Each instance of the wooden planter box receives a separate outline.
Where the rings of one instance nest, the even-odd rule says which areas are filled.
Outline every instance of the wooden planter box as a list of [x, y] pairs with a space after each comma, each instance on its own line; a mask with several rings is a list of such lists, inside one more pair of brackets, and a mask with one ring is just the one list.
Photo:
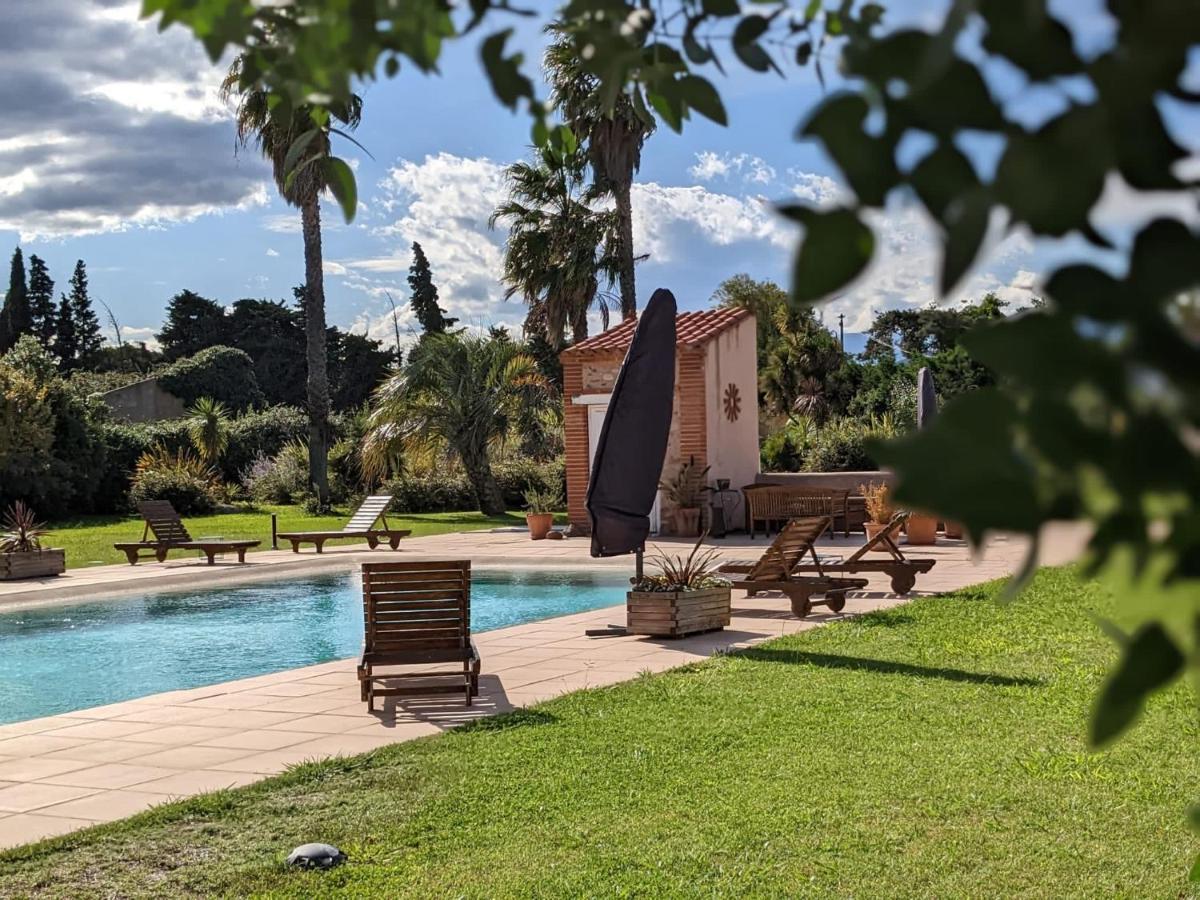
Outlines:
[[677, 637], [700, 632], [722, 629], [730, 624], [731, 610], [731, 589], [726, 587], [695, 591], [661, 592], [630, 591], [627, 596], [627, 633], [665, 637]]
[[65, 571], [65, 549], [47, 549], [46, 550], [12, 553], [0, 553], [0, 580], [10, 580], [59, 575]]

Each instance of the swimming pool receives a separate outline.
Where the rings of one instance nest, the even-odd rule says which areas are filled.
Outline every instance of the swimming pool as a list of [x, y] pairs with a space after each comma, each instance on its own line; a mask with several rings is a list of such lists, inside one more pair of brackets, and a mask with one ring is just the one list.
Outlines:
[[[0, 613], [0, 724], [71, 711], [171, 690], [196, 687], [358, 655], [362, 641], [361, 577], [356, 573], [341, 573], [193, 591], [145, 594]], [[554, 571], [534, 570], [518, 572], [475, 569], [472, 582], [472, 630], [476, 632], [622, 603], [628, 583], [626, 572]]]

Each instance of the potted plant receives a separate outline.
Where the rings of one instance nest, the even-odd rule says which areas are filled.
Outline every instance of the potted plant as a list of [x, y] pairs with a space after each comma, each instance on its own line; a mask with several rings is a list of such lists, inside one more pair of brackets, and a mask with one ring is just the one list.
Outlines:
[[706, 477], [710, 467], [698, 468], [694, 455], [687, 462], [681, 465], [674, 478], [669, 481], [661, 483], [660, 487], [676, 508], [674, 512], [674, 523], [676, 533], [683, 536], [697, 536], [700, 532], [700, 519], [703, 494], [709, 490], [706, 485]]
[[864, 528], [868, 542], [872, 539], [890, 522], [894, 512], [891, 502], [891, 488], [885, 483], [872, 483], [859, 485], [859, 492], [863, 495], [866, 517], [864, 524]]
[[59, 575], [65, 571], [65, 551], [61, 549], [41, 549], [41, 539], [48, 533], [42, 523], [37, 522], [32, 510], [22, 501], [16, 501], [6, 512], [3, 522], [4, 531], [0, 536], [0, 580], [6, 580]]
[[526, 508], [526, 522], [532, 540], [544, 540], [552, 529], [555, 510], [561, 507], [562, 503], [561, 495], [557, 491], [548, 488], [544, 489], [532, 488], [524, 492], [524, 497]]
[[964, 530], [961, 523], [953, 520], [945, 520], [944, 525], [944, 536], [948, 539], [962, 539], [964, 535]]
[[678, 637], [703, 631], [720, 630], [730, 624], [731, 610], [731, 583], [717, 574], [715, 565], [716, 549], [701, 552], [703, 534], [687, 556], [670, 557], [660, 553], [649, 562], [657, 570], [644, 575], [627, 594], [627, 633], [664, 637]]
[[905, 524], [906, 543], [914, 545], [931, 545], [936, 543], [938, 520], [937, 516], [916, 512], [910, 512]]

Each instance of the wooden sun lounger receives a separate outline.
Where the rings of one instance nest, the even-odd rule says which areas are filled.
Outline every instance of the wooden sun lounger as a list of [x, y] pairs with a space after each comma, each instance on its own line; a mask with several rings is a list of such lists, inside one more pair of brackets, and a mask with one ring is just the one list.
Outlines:
[[[375, 697], [463, 692], [467, 706], [478, 693], [480, 656], [470, 636], [470, 561], [383, 562], [362, 564], [365, 646], [357, 669], [362, 698], [373, 712]], [[376, 669], [401, 666], [461, 663], [461, 668], [380, 673]], [[421, 684], [388, 686], [387, 681], [421, 679]]]
[[[845, 606], [847, 591], [867, 587], [868, 579], [836, 577], [824, 573], [815, 549], [816, 542], [833, 524], [830, 516], [795, 518], [787, 523], [758, 560], [752, 563], [728, 563], [718, 568], [723, 573], [741, 575], [731, 580], [732, 587], [746, 590], [748, 597], [766, 591], [779, 591], [789, 598], [793, 614], [800, 618], [807, 617], [813, 605], [825, 605], [833, 612], [840, 612]], [[815, 574], [796, 574], [796, 567], [811, 554]], [[822, 595], [823, 599], [814, 601], [814, 595]]]
[[[145, 522], [142, 541], [115, 543], [114, 548], [125, 553], [130, 564], [135, 566], [139, 559], [153, 557], [159, 562], [164, 562], [169, 550], [198, 550], [205, 554], [208, 565], [213, 565], [217, 554], [228, 552], [236, 552], [239, 563], [244, 563], [246, 550], [259, 545], [260, 541], [253, 540], [193, 539], [170, 502], [163, 500], [153, 500], [140, 503], [138, 508]], [[152, 532], [155, 540], [147, 540]], [[149, 551], [144, 557], [141, 551]]]
[[[890, 576], [892, 592], [902, 595], [907, 594], [915, 585], [917, 575], [926, 573], [937, 563], [935, 558], [907, 558], [897, 544], [895, 538], [909, 516], [907, 512], [895, 514], [884, 529], [845, 559], [834, 557], [821, 557], [819, 568], [811, 564], [801, 563], [794, 571], [801, 572], [817, 571], [853, 574], [865, 572], [881, 572]], [[865, 559], [866, 554], [877, 550], [887, 551], [891, 559]]]
[[[412, 531], [389, 528], [386, 518], [386, 510], [394, 498], [390, 495], [373, 495], [367, 497], [354, 515], [341, 531], [316, 531], [279, 533], [278, 538], [290, 541], [293, 552], [299, 553], [301, 544], [314, 543], [317, 553], [322, 553], [324, 543], [331, 539], [365, 538], [370, 549], [375, 549], [384, 539], [388, 542], [391, 549], [396, 550], [401, 539], [410, 535]], [[382, 528], [374, 528], [376, 522], [382, 520]]]

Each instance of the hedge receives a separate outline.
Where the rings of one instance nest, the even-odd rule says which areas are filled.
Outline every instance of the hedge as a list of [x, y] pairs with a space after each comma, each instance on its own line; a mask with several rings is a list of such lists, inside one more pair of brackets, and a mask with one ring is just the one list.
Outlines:
[[203, 350], [192, 356], [176, 361], [156, 376], [160, 386], [190, 406], [202, 397], [212, 397], [237, 412], [264, 405], [264, 398], [257, 381], [252, 358], [242, 350], [218, 345]]

